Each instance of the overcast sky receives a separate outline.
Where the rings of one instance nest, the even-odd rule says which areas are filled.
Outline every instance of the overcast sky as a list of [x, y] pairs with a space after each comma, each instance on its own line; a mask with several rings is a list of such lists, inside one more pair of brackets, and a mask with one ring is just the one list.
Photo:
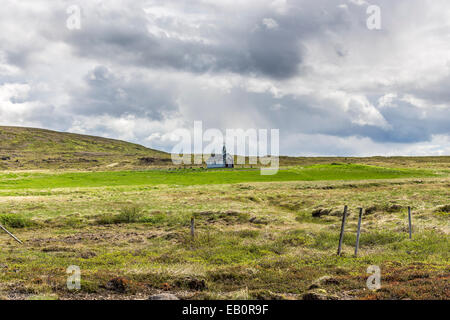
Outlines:
[[[192, 128], [194, 120], [203, 120], [203, 128], [231, 128], [280, 129], [280, 154], [309, 156], [326, 155], [352, 156], [389, 155], [450, 155], [450, 0], [342, 0], [188, 0], [184, 1], [100, 0], [2, 0], [0, 14], [0, 125], [32, 126], [122, 139], [169, 151], [174, 143], [170, 135], [176, 128]], [[366, 11], [369, 4], [381, 7], [381, 30], [369, 30], [366, 23], [369, 16]], [[68, 9], [72, 4], [81, 7], [81, 26], [80, 30], [67, 28]]]

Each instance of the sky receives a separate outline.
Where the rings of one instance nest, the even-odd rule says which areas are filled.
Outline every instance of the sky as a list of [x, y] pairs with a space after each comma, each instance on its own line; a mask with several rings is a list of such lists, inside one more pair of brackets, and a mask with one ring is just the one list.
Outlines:
[[[122, 139], [169, 152], [175, 144], [173, 132], [181, 128], [191, 129], [195, 121], [203, 121], [203, 129], [279, 129], [281, 155], [297, 156], [450, 155], [450, 2], [446, 0], [308, 0], [191, 0], [187, 1], [155, 0], [52, 0], [3, 0], [0, 15], [0, 125], [35, 127]], [[379, 28], [368, 28], [368, 19], [375, 17], [367, 9], [375, 4], [379, 9]]]

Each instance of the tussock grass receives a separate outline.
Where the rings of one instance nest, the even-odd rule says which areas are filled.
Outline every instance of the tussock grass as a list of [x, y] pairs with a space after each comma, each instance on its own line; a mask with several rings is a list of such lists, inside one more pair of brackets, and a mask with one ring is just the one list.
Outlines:
[[145, 221], [143, 213], [141, 208], [136, 206], [130, 206], [128, 207], [122, 208], [120, 213], [115, 215], [108, 213], [104, 214], [97, 218], [97, 223], [101, 225], [128, 223], [144, 222]]
[[15, 228], [22, 228], [29, 227], [35, 225], [31, 219], [15, 214], [0, 214], [0, 223], [6, 227]]

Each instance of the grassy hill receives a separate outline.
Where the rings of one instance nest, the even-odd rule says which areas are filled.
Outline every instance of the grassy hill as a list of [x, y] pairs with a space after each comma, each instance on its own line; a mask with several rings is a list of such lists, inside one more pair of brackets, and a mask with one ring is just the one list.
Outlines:
[[0, 126], [0, 170], [29, 169], [77, 169], [132, 168], [146, 164], [161, 165], [170, 161], [170, 154], [147, 148], [137, 144], [106, 138], [69, 133], [58, 132], [42, 129], [18, 127], [8, 127]]

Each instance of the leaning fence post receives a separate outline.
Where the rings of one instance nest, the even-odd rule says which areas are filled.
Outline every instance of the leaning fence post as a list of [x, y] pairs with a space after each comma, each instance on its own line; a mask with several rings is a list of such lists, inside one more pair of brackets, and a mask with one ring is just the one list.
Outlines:
[[357, 234], [355, 248], [355, 256], [357, 256], [358, 252], [359, 244], [360, 234], [361, 224], [362, 220], [363, 208], [360, 208], [359, 215], [357, 230]]
[[21, 244], [23, 244], [21, 240], [16, 237], [15, 235], [10, 232], [4, 227], [1, 225], [0, 224], [0, 228], [13, 238], [15, 240]]
[[409, 238], [412, 239], [412, 219], [411, 208], [412, 207], [408, 206], [408, 212], [409, 228]]
[[191, 233], [191, 238], [194, 239], [195, 237], [195, 224], [194, 217], [191, 217], [190, 229]]
[[342, 220], [340, 236], [339, 241], [339, 245], [337, 255], [340, 256], [341, 254], [342, 243], [344, 234], [345, 225], [347, 213], [347, 208], [348, 210], [347, 204], [344, 208], [344, 211]]

